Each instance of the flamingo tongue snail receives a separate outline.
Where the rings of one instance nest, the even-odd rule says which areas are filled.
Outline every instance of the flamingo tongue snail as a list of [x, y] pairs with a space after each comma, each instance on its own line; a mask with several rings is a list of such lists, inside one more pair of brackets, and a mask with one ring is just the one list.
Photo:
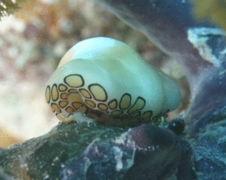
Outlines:
[[129, 125], [134, 125], [151, 122], [151, 118], [164, 114], [177, 108], [181, 100], [181, 95], [178, 85], [166, 74], [152, 67], [148, 64], [129, 46], [119, 41], [109, 38], [101, 37], [97, 37], [84, 40], [73, 46], [63, 57], [58, 67], [47, 83], [45, 94], [46, 100], [50, 105], [53, 111], [60, 120], [67, 123], [73, 120], [79, 120], [78, 115], [81, 114], [88, 120], [99, 122], [104, 122], [120, 126]]

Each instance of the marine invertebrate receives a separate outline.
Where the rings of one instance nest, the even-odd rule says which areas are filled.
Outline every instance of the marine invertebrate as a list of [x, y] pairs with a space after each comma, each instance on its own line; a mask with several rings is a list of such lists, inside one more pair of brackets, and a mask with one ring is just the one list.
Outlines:
[[194, 164], [197, 173], [200, 179], [224, 179], [226, 175], [225, 171], [226, 163], [224, 159], [225, 151], [225, 137], [225, 130], [226, 114], [225, 112], [226, 102], [226, 45], [225, 32], [217, 27], [211, 22], [206, 19], [198, 22], [192, 15], [192, 4], [187, 0], [145, 0], [141, 1], [137, 0], [102, 0], [103, 3], [118, 16], [136, 29], [141, 31], [154, 43], [163, 51], [177, 61], [186, 74], [190, 86], [191, 96], [191, 101], [188, 108], [183, 115], [187, 129], [188, 140], [190, 140], [195, 155]]
[[[30, 179], [59, 178], [60, 168], [63, 168], [63, 175], [65, 179], [85, 177], [104, 179], [140, 179], [179, 179], [196, 179], [192, 166], [191, 158], [192, 150], [187, 142], [166, 129], [148, 125], [144, 125], [130, 129], [118, 138], [110, 140], [106, 142], [102, 138], [108, 138], [109, 133], [113, 137], [118, 135], [114, 134], [117, 129], [124, 131], [126, 128], [102, 126], [101, 124], [93, 123], [90, 126], [96, 126], [96, 131], [85, 123], [70, 123], [68, 126], [62, 123], [52, 130], [53, 136], [43, 136], [41, 141], [34, 139], [8, 149], [0, 152], [0, 165], [6, 171], [16, 175], [28, 175]], [[189, 17], [190, 5], [187, 0], [147, 0], [125, 0], [116, 1], [106, 0], [106, 2], [112, 2], [111, 6], [113, 10], [136, 27], [138, 27], [155, 40], [156, 43], [166, 52], [177, 60], [186, 70], [190, 84], [192, 95], [192, 102], [187, 112], [184, 116], [188, 127], [188, 134], [194, 151], [197, 158], [195, 161], [195, 168], [198, 173], [199, 179], [222, 179], [226, 178], [225, 165], [225, 144], [225, 108], [219, 108], [225, 106], [225, 95], [226, 79], [224, 55], [225, 41], [221, 34], [213, 33], [213, 28], [206, 27], [208, 24], [198, 22]], [[204, 58], [198, 46], [196, 46], [197, 41], [202, 42], [207, 46], [201, 46], [205, 48], [210, 48], [210, 56], [216, 56], [217, 58], [209, 58], [220, 62], [214, 63]], [[91, 137], [92, 142], [81, 155], [81, 144], [85, 146], [90, 142], [86, 136]], [[179, 129], [175, 129], [174, 123], [172, 129], [177, 133], [183, 126], [178, 118], [175, 123], [179, 123]], [[187, 38], [189, 33], [195, 33], [196, 41], [190, 41], [192, 38]], [[132, 167], [128, 160], [131, 160], [134, 154], [134, 159]], [[19, 174], [17, 169], [23, 167], [22, 172]], [[104, 133], [97, 132], [103, 127]], [[80, 157], [73, 155], [78, 154], [78, 148]], [[197, 29], [201, 30], [201, 34]], [[55, 151], [51, 151], [54, 147]]]
[[169, 111], [174, 110], [180, 103], [181, 97], [179, 88], [175, 82], [168, 76], [164, 73], [146, 64], [137, 53], [124, 43], [113, 39], [102, 37], [98, 37], [85, 40], [80, 42], [74, 46], [65, 54], [56, 70], [47, 83], [46, 92], [46, 100], [51, 106], [57, 117], [64, 122], [69, 122], [77, 118], [78, 112], [84, 114], [89, 118], [93, 118], [97, 121], [107, 122], [120, 125], [147, 123], [154, 117], [164, 114]]
[[[127, 1], [111, 0], [101, 0], [104, 4], [122, 19], [136, 29], [141, 31], [164, 52], [175, 59], [184, 71], [189, 82], [191, 94], [191, 102], [184, 115], [190, 136], [196, 136], [199, 132], [203, 130], [203, 126], [213, 119], [214, 112], [225, 106], [226, 98], [225, 84], [226, 80], [225, 65], [225, 51], [226, 47], [225, 34], [223, 32], [208, 21], [197, 21], [191, 14], [192, 7], [190, 1], [172, 0], [159, 0], [161, 1], [154, 0], [150, 1], [146, 0], [142, 1], [132, 0]], [[203, 52], [209, 52], [207, 60], [207, 54], [203, 55]], [[203, 111], [205, 108], [205, 114]]]

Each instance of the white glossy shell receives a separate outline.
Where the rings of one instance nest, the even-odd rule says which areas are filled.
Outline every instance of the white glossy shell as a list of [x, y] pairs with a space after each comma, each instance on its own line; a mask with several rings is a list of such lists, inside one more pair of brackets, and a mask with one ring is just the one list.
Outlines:
[[176, 109], [181, 102], [181, 96], [179, 88], [175, 82], [166, 74], [152, 67], [144, 61], [141, 58], [136, 52], [127, 45], [119, 41], [113, 39], [102, 37], [98, 37], [81, 41], [71, 48], [63, 57], [57, 69], [53, 74], [47, 83], [46, 92], [46, 99], [59, 119], [66, 122], [74, 119], [75, 112], [80, 112], [92, 118], [96, 121], [100, 121], [113, 123], [121, 125], [147, 123], [154, 117]]

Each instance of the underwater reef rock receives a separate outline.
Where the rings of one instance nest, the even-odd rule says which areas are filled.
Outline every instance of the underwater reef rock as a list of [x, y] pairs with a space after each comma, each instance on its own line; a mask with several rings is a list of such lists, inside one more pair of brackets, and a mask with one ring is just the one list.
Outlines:
[[110, 10], [127, 23], [134, 28], [142, 32], [157, 46], [164, 52], [180, 64], [186, 75], [190, 86], [191, 98], [188, 109], [184, 112], [183, 117], [185, 121], [187, 131], [188, 139], [191, 143], [195, 156], [194, 164], [199, 179], [225, 179], [226, 175], [226, 171], [225, 148], [226, 144], [224, 139], [225, 133], [226, 108], [226, 33], [207, 20], [203, 21], [196, 20], [192, 14], [192, 5], [190, 1], [186, 0], [101, 0]]
[[[187, 139], [182, 139], [169, 130], [149, 125], [143, 125], [129, 129], [96, 124], [60, 124], [47, 134], [10, 147], [0, 151], [0, 168], [4, 174], [8, 174], [18, 179], [117, 179], [188, 180], [195, 180], [197, 175], [197, 179], [206, 179], [223, 180], [226, 176], [226, 147], [226, 109], [226, 72], [225, 68], [226, 56], [226, 48], [225, 32], [205, 21], [199, 22], [192, 17], [191, 10], [191, 4], [186, 0], [102, 0], [106, 6], [132, 26], [143, 32], [163, 51], [177, 61], [185, 72], [190, 85], [191, 93], [191, 102], [183, 117], [185, 121]], [[178, 132], [177, 128], [171, 127], [173, 131]]]
[[11, 180], [14, 178], [12, 177], [7, 174], [0, 168], [0, 180]]
[[47, 134], [10, 147], [0, 151], [0, 167], [7, 173], [18, 179], [83, 179], [92, 180], [96, 179], [101, 180], [129, 179], [140, 180], [150, 179], [155, 180], [159, 179], [163, 180], [172, 179], [184, 180], [195, 179], [195, 175], [192, 169], [191, 153], [192, 153], [189, 143], [177, 136], [168, 129], [149, 125], [143, 125], [130, 129], [115, 127], [107, 127], [106, 125], [81, 123], [79, 124], [75, 123], [65, 124], [61, 123]]
[[16, 144], [4, 150], [0, 151], [0, 167], [6, 172], [12, 175], [18, 179], [47, 179], [50, 177], [53, 179], [60, 179], [60, 172], [61, 168], [65, 166], [67, 160], [78, 157], [92, 141], [97, 137], [104, 141], [105, 139], [112, 138], [117, 136], [123, 132], [123, 128], [109, 128], [102, 126], [98, 126], [98, 127], [94, 124], [86, 125], [88, 124], [80, 124], [73, 123], [69, 124], [60, 124], [54, 128], [48, 133], [40, 137], [31, 139], [25, 142], [20, 144]]
[[[210, 22], [204, 21], [198, 21], [192, 16], [191, 11], [192, 4], [186, 0], [145, 0], [141, 1], [137, 0], [101, 0], [104, 4], [118, 16], [134, 28], [142, 32], [157, 46], [164, 52], [180, 64], [189, 82], [191, 93], [191, 102], [187, 111], [184, 117], [189, 125], [190, 136], [195, 136], [199, 133], [203, 126], [202, 123], [205, 124], [209, 121], [213, 113], [226, 105], [226, 89], [225, 91], [226, 73], [225, 69], [226, 63], [226, 33], [214, 26]], [[208, 108], [207, 113], [203, 114], [204, 108]], [[211, 103], [210, 107], [206, 106]]]
[[199, 135], [191, 144], [194, 150], [195, 162], [195, 169], [197, 173], [200, 180], [206, 179], [209, 180], [209, 179], [224, 180], [226, 176], [226, 163], [225, 159], [226, 155], [226, 121], [225, 117], [226, 115], [226, 111], [222, 120], [220, 115], [219, 117], [218, 115], [218, 122], [216, 122], [212, 124], [208, 124], [206, 128], [205, 132], [199, 134]]

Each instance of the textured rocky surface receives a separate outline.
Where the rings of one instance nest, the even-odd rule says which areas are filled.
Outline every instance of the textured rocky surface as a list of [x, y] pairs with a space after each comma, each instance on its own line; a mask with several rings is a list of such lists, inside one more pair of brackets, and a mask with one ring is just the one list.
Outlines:
[[21, 144], [14, 145], [7, 149], [0, 152], [0, 166], [7, 172], [20, 179], [28, 179], [32, 177], [34, 179], [48, 179], [48, 177], [59, 177], [60, 173], [60, 169], [66, 164], [66, 161], [73, 157], [74, 158], [79, 157], [84, 150], [95, 138], [99, 138], [104, 141], [104, 140], [118, 135], [124, 130], [121, 128], [109, 128], [101, 126], [96, 127], [95, 125], [91, 124], [88, 127], [87, 124], [82, 124], [79, 126], [73, 123], [69, 125], [63, 124], [56, 127], [51, 131], [47, 134], [38, 138], [31, 139]]
[[7, 174], [11, 175], [17, 179], [84, 179], [91, 180], [96, 179], [100, 180], [113, 179], [132, 179], [137, 180], [142, 179], [184, 179], [196, 179], [193, 170], [192, 172], [191, 155], [192, 152], [189, 143], [178, 137], [168, 129], [149, 125], [144, 125], [130, 129], [114, 127], [107, 127], [106, 125], [81, 123], [82, 124], [73, 123], [68, 124], [60, 124], [47, 134], [43, 136], [29, 140], [23, 143], [12, 146], [5, 150], [0, 150], [0, 166]]
[[219, 114], [214, 118], [213, 118], [211, 123], [206, 125], [205, 128], [204, 132], [200, 133], [196, 138], [191, 141], [191, 144], [194, 151], [195, 163], [194, 163], [196, 171], [200, 180], [205, 179], [211, 179], [224, 180], [226, 176], [225, 167], [226, 169], [226, 117], [226, 112], [224, 109], [224, 113]]
[[101, 0], [110, 10], [134, 28], [142, 32], [163, 51], [177, 61], [185, 72], [190, 86], [191, 96], [190, 105], [183, 115], [186, 125], [188, 138], [192, 145], [195, 156], [195, 169], [200, 179], [224, 179], [226, 176], [225, 148], [226, 144], [224, 139], [225, 133], [226, 109], [226, 50], [226, 41], [225, 37], [226, 33], [206, 20], [207, 21], [199, 21], [194, 18], [192, 14], [192, 4], [187, 0], [145, 0], [141, 1], [137, 0]]
[[[181, 65], [181, 67], [185, 72], [190, 85], [191, 95], [191, 103], [186, 113], [185, 118], [189, 126], [191, 135], [194, 136], [199, 132], [200, 124], [205, 123], [209, 120], [208, 116], [211, 116], [212, 113], [225, 105], [226, 99], [225, 83], [226, 76], [225, 71], [226, 55], [225, 50], [226, 46], [225, 33], [208, 22], [199, 22], [192, 17], [191, 10], [191, 5], [189, 1], [173, 0], [145, 0], [141, 1], [137, 0], [102, 0], [114, 13], [134, 28], [141, 31], [154, 43], [163, 51], [170, 56]], [[204, 115], [202, 110], [208, 108], [208, 112]], [[207, 102], [211, 102], [211, 105], [207, 106]], [[196, 118], [196, 122], [192, 121]]]
[[[226, 163], [225, 152], [226, 142], [225, 138], [226, 132], [225, 124], [226, 120], [225, 106], [226, 101], [225, 38], [225, 33], [206, 22], [198, 22], [191, 16], [191, 4], [186, 0], [102, 0], [112, 11], [132, 26], [142, 31], [157, 45], [166, 53], [177, 61], [185, 71], [189, 82], [192, 96], [190, 105], [184, 115], [185, 122], [187, 126], [186, 131], [187, 141], [175, 135], [169, 130], [149, 125], [144, 125], [129, 129], [90, 124], [60, 124], [48, 134], [11, 147], [0, 151], [0, 165], [2, 176], [12, 175], [18, 179], [113, 179], [119, 179], [186, 180], [196, 180], [196, 174], [200, 180], [206, 179], [223, 180], [226, 176]], [[195, 173], [192, 168], [192, 161], [194, 165]]]
[[54, 115], [45, 100], [43, 93], [45, 84], [55, 69], [63, 55], [69, 48], [79, 41], [91, 37], [102, 36], [111, 37], [118, 39], [131, 46], [144, 57], [148, 57], [149, 60], [154, 59], [160, 59], [164, 54], [151, 44], [149, 40], [142, 34], [129, 27], [120, 20], [113, 14], [101, 6], [103, 4], [93, 1], [76, 0], [75, 4], [72, 0], [58, 1], [48, 1], [38, 0], [36, 1], [27, 1], [19, 11], [13, 16], [5, 17], [0, 20], [0, 51], [3, 52], [0, 56], [0, 76], [1, 80], [0, 99], [0, 113], [2, 118], [0, 120], [0, 147], [6, 147], [14, 143], [22, 142], [22, 141], [45, 134], [54, 126], [58, 123]]

